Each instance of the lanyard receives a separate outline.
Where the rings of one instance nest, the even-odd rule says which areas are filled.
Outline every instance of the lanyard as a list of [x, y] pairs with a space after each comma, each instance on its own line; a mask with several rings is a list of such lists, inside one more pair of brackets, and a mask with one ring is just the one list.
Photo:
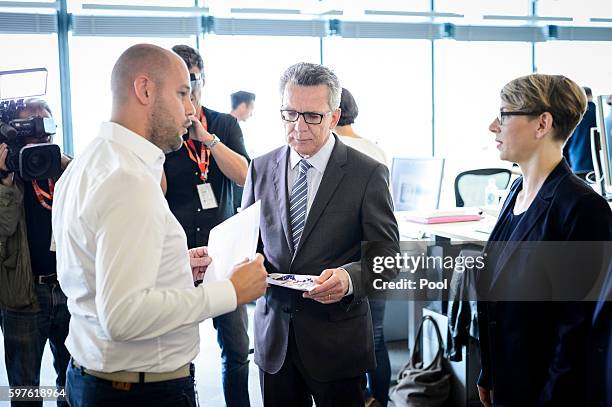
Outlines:
[[[196, 163], [200, 171], [200, 178], [202, 182], [206, 182], [207, 178], [210, 161], [210, 150], [201, 142], [201, 150], [199, 155], [192, 139], [188, 139], [190, 140], [184, 141], [184, 144], [187, 150], [190, 159]], [[203, 108], [202, 108], [197, 118], [201, 123], [206, 131], [208, 127], [207, 124], [207, 120], [204, 114]]]
[[[45, 208], [49, 210], [52, 209], [51, 205], [52, 205], [54, 190], [54, 182], [52, 178], [48, 179], [49, 193], [48, 193], [41, 188], [36, 180], [33, 180], [32, 183], [36, 197], [40, 204]], [[49, 203], [46, 202], [48, 199]]]
[[200, 155], [197, 154], [197, 151], [193, 140], [189, 139], [189, 140], [183, 142], [187, 150], [190, 159], [196, 163], [200, 171], [200, 179], [204, 182], [206, 182], [208, 173], [209, 165], [210, 151], [202, 142]]

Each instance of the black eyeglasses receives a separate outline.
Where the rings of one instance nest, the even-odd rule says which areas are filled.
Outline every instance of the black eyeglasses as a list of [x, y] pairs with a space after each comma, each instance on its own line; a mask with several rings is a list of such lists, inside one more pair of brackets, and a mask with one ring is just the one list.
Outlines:
[[497, 117], [498, 122], [502, 125], [504, 124], [504, 117], [511, 116], [536, 116], [541, 114], [541, 112], [537, 112], [517, 111], [500, 111]]
[[190, 80], [192, 87], [195, 87], [195, 85], [201, 85], [203, 82], [203, 76], [201, 73], [199, 74], [190, 73]]
[[325, 116], [332, 112], [330, 111], [324, 113], [310, 112], [300, 112], [293, 110], [289, 110], [283, 109], [279, 112], [281, 112], [281, 117], [284, 121], [291, 122], [297, 122], [301, 114], [304, 119], [305, 123], [310, 124], [317, 125], [321, 123], [324, 116]]

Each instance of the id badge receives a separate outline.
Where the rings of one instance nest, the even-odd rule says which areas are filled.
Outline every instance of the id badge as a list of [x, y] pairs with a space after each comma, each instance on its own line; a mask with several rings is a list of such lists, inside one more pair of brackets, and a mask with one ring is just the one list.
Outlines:
[[212, 187], [210, 183], [205, 183], [197, 185], [197, 190], [201, 205], [203, 209], [210, 209], [217, 208], [218, 206]]

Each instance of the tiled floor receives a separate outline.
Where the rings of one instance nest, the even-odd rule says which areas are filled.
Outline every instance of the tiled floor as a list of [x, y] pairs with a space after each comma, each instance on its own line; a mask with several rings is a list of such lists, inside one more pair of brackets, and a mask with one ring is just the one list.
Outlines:
[[[220, 350], [216, 341], [216, 332], [212, 325], [212, 321], [208, 320], [200, 325], [201, 348], [199, 356], [195, 359], [197, 388], [201, 407], [221, 407], [225, 405], [222, 392], [221, 377]], [[405, 341], [389, 343], [389, 348], [392, 370], [392, 378], [396, 377], [398, 371], [408, 358], [407, 345]], [[250, 355], [249, 390], [252, 407], [262, 406], [261, 396], [259, 388], [258, 370], [253, 361], [254, 356]], [[55, 372], [52, 365], [52, 356], [48, 345], [43, 358], [41, 374], [41, 385], [53, 385], [55, 378]], [[4, 365], [4, 354], [3, 341], [0, 340], [0, 386], [7, 386], [8, 382]], [[249, 307], [249, 332], [252, 339], [252, 316], [253, 308]], [[9, 403], [5, 401], [0, 401], [0, 407], [8, 407]], [[56, 405], [54, 403], [46, 402], [44, 407]]]

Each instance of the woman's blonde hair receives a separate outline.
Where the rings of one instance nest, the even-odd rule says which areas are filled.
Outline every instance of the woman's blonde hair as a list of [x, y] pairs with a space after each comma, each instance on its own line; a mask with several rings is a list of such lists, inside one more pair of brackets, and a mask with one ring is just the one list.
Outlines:
[[560, 141], [564, 141], [568, 139], [582, 118], [587, 106], [587, 99], [583, 89], [571, 80], [561, 75], [530, 74], [513, 80], [505, 85], [501, 92], [501, 101], [511, 110], [533, 112], [538, 115], [548, 111], [553, 117], [553, 138]]

